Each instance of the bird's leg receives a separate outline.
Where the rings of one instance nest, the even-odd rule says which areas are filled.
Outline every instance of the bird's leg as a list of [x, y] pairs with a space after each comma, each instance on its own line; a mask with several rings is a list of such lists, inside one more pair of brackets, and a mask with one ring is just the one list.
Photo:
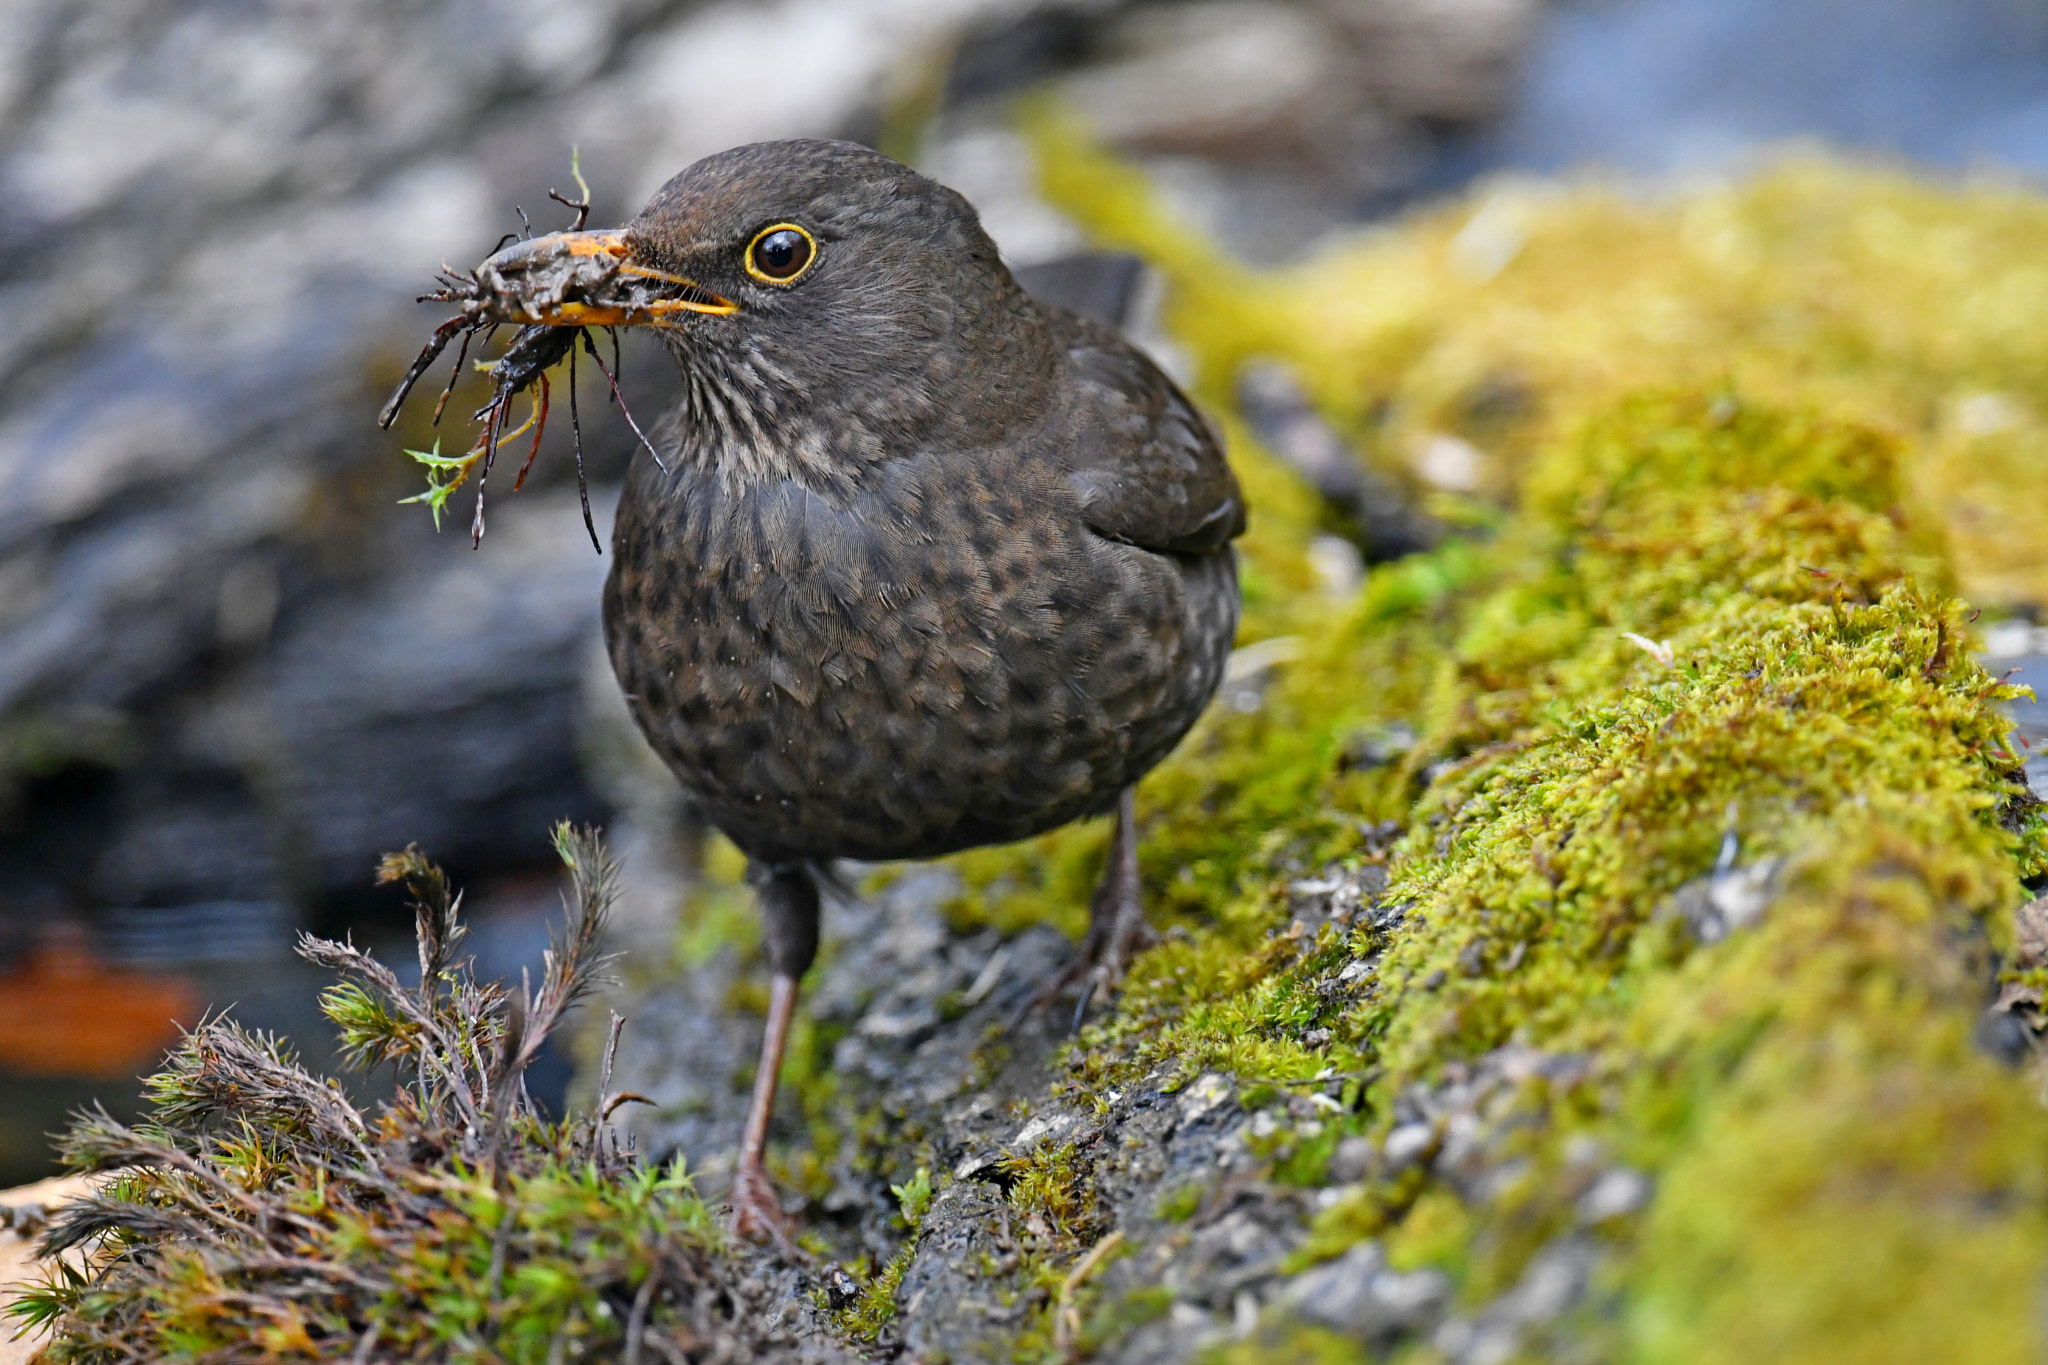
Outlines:
[[1082, 950], [1082, 958], [1089, 967], [1094, 986], [1087, 998], [1098, 1004], [1106, 1002], [1110, 992], [1120, 985], [1132, 954], [1152, 936], [1144, 916], [1137, 853], [1134, 789], [1126, 787], [1119, 799], [1114, 834], [1103, 874], [1090, 903], [1090, 930]]
[[768, 1017], [731, 1194], [730, 1227], [739, 1236], [757, 1238], [765, 1234], [787, 1250], [792, 1245], [783, 1209], [763, 1165], [766, 1137], [789, 1028], [797, 999], [798, 983], [794, 978], [778, 972], [773, 979]]
[[1086, 982], [1074, 1015], [1076, 1027], [1089, 1004], [1103, 1002], [1122, 981], [1130, 956], [1152, 936], [1144, 916], [1137, 856], [1134, 790], [1126, 787], [1120, 797], [1104, 872], [1090, 900], [1090, 926], [1075, 958], [1032, 995], [1011, 1018], [1012, 1028], [1031, 1012], [1051, 1002], [1071, 984]]
[[803, 864], [753, 862], [749, 864], [748, 879], [754, 886], [764, 922], [766, 948], [774, 976], [763, 1042], [731, 1193], [731, 1228], [740, 1237], [770, 1237], [787, 1253], [795, 1250], [783, 1209], [764, 1168], [765, 1145], [782, 1060], [797, 999], [799, 980], [814, 958], [818, 940], [819, 895], [815, 880]]

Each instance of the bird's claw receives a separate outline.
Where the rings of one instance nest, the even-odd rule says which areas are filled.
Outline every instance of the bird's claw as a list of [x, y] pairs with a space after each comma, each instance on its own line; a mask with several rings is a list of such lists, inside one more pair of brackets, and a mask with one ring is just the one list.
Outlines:
[[754, 1242], [771, 1241], [788, 1258], [801, 1259], [803, 1254], [795, 1241], [787, 1216], [764, 1170], [742, 1167], [736, 1174], [730, 1197], [728, 1228], [735, 1237]]
[[1081, 985], [1069, 1032], [1077, 1032], [1089, 1008], [1106, 1005], [1114, 992], [1123, 984], [1129, 964], [1136, 953], [1157, 942], [1157, 934], [1136, 909], [1111, 905], [1106, 913], [1095, 914], [1090, 930], [1072, 959], [1052, 975], [1014, 1011], [1005, 1028], [1013, 1032], [1028, 1016], [1049, 1005], [1073, 985]]

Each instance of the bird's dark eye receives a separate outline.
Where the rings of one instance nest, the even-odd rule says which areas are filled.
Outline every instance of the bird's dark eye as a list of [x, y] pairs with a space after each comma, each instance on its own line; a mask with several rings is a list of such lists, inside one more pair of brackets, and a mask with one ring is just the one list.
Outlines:
[[815, 256], [815, 242], [807, 231], [795, 224], [778, 224], [762, 230], [753, 240], [746, 253], [745, 264], [748, 272], [756, 278], [773, 283], [788, 283], [804, 272]]

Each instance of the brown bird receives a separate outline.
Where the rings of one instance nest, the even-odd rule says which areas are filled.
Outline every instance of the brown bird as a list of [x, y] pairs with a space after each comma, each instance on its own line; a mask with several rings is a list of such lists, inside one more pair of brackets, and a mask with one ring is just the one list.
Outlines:
[[768, 1120], [799, 981], [817, 950], [820, 862], [928, 857], [1033, 835], [1081, 817], [1116, 812], [1111, 853], [1080, 956], [1055, 987], [1089, 976], [1106, 991], [1142, 933], [1131, 788], [1187, 731], [1219, 685], [1239, 614], [1233, 540], [1245, 527], [1245, 506], [1214, 430], [1162, 371], [1110, 329], [1025, 295], [962, 196], [865, 147], [797, 140], [740, 147], [699, 161], [666, 184], [625, 229], [534, 238], [493, 257], [475, 277], [497, 310], [543, 326], [651, 325], [679, 363], [680, 396], [631, 465], [619, 507], [602, 616], [611, 659], [637, 722], [704, 815], [747, 854], [775, 982], [733, 1193], [735, 1227], [781, 1235], [781, 1210], [761, 1165]]

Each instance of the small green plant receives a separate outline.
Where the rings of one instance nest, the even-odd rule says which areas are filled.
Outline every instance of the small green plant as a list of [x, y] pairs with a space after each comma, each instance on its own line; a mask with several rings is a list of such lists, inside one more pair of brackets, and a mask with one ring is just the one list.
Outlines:
[[1033, 1150], [1003, 1157], [998, 1165], [1013, 1178], [1009, 1194], [1011, 1206], [1028, 1217], [1040, 1220], [1057, 1244], [1077, 1240], [1086, 1211], [1077, 1145], [1071, 1142], [1055, 1146], [1043, 1145]]
[[442, 513], [451, 494], [465, 482], [472, 468], [482, 458], [483, 452], [480, 447], [460, 456], [443, 456], [438, 435], [431, 451], [406, 450], [406, 454], [426, 468], [428, 483], [426, 491], [400, 500], [402, 505], [425, 503], [432, 514], [436, 531], [440, 531]]
[[926, 1166], [919, 1166], [911, 1179], [903, 1185], [891, 1185], [891, 1191], [898, 1201], [905, 1224], [913, 1233], [920, 1227], [932, 1201], [933, 1189], [930, 1171]]
[[876, 1342], [897, 1315], [896, 1295], [915, 1255], [916, 1238], [907, 1238], [881, 1270], [865, 1281], [857, 1301], [836, 1316], [837, 1329], [850, 1340], [869, 1343]]
[[9, 1310], [23, 1326], [47, 1332], [49, 1362], [224, 1362], [344, 1359], [558, 1361], [568, 1356], [756, 1358], [776, 1337], [769, 1289], [736, 1273], [682, 1163], [650, 1168], [622, 1150], [604, 1122], [623, 1097], [609, 1092], [609, 1052], [595, 1110], [551, 1122], [528, 1099], [521, 1077], [565, 1012], [601, 980], [599, 945], [617, 868], [595, 833], [559, 826], [554, 836], [571, 881], [567, 932], [547, 950], [538, 986], [479, 982], [461, 952], [460, 896], [416, 848], [385, 858], [379, 880], [405, 883], [413, 893], [421, 978], [415, 988], [353, 944], [302, 936], [300, 955], [343, 976], [321, 999], [355, 1065], [396, 1064], [399, 1083], [380, 1107], [359, 1109], [336, 1082], [308, 1073], [282, 1040], [212, 1016], [187, 1035], [148, 1084], [149, 1118], [131, 1128], [97, 1109], [80, 1114], [61, 1147], [73, 1169], [115, 1173], [91, 1196], [65, 1209], [43, 1238], [44, 1278]]

